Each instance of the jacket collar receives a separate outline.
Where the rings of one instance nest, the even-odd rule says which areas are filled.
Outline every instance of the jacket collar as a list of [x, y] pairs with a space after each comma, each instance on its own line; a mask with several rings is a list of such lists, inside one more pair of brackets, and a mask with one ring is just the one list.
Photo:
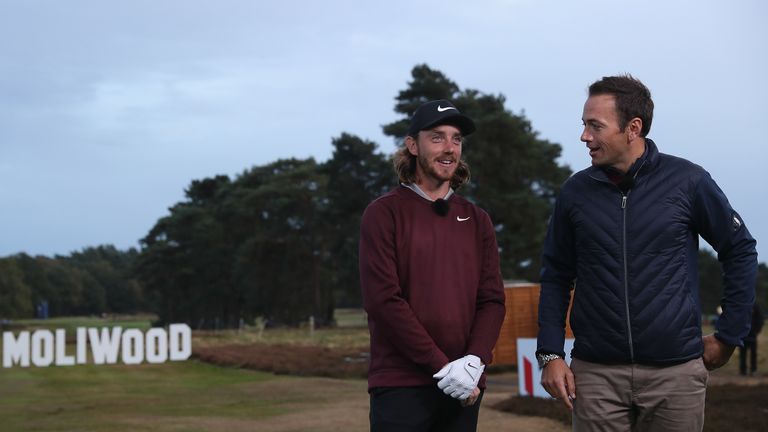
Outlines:
[[[648, 174], [656, 166], [658, 159], [658, 149], [653, 140], [646, 138], [645, 141], [645, 151], [630, 167], [625, 176], [626, 177], [636, 178]], [[610, 167], [605, 167], [591, 166], [588, 170], [589, 176], [601, 181], [612, 182], [605, 171], [614, 169]]]

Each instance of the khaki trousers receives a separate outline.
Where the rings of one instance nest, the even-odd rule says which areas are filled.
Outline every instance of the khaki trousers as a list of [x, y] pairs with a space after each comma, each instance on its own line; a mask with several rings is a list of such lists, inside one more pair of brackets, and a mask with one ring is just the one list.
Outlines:
[[576, 391], [573, 414], [573, 432], [600, 432], [605, 431], [630, 432], [700, 432], [703, 428], [706, 389], [708, 374], [701, 357], [678, 365], [663, 367], [635, 365], [604, 365], [573, 359], [570, 365], [575, 377]]

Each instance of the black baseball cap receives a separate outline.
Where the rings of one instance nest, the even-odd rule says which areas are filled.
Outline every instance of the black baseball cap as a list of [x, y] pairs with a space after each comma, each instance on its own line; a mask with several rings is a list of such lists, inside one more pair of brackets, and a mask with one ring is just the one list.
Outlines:
[[408, 135], [415, 137], [419, 131], [425, 130], [440, 125], [446, 124], [456, 126], [461, 132], [465, 136], [473, 133], [476, 129], [474, 122], [468, 117], [460, 113], [458, 109], [448, 100], [441, 99], [427, 102], [423, 104], [417, 109], [412, 117]]

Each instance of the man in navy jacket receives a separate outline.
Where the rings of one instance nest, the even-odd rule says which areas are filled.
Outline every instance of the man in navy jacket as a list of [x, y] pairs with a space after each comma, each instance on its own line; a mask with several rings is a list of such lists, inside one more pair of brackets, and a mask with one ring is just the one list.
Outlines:
[[[630, 430], [679, 431], [702, 430], [708, 371], [724, 365], [749, 330], [757, 270], [756, 242], [719, 187], [704, 169], [686, 160], [658, 152], [655, 142], [647, 138], [653, 115], [653, 104], [649, 90], [638, 80], [628, 75], [605, 77], [591, 85], [583, 113], [584, 130], [581, 136], [589, 151], [592, 166], [575, 174], [564, 183], [551, 218], [543, 255], [537, 355], [542, 372], [542, 386], [572, 410], [574, 431]], [[698, 239], [700, 235], [716, 250], [724, 272], [723, 312], [714, 334], [702, 337], [697, 268]], [[570, 318], [575, 340], [570, 368], [563, 359], [565, 319], [572, 291], [574, 299]]]

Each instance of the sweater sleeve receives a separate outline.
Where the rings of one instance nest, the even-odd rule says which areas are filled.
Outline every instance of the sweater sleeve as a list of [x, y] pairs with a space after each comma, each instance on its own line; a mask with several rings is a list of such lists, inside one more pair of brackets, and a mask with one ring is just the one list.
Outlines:
[[359, 260], [362, 294], [364, 306], [369, 318], [369, 325], [374, 326], [377, 334], [381, 335], [402, 354], [414, 362], [424, 366], [434, 374], [450, 361], [445, 354], [441, 351], [416, 317], [409, 305], [403, 297], [399, 282], [396, 261], [395, 230], [394, 217], [389, 209], [379, 201], [371, 204], [364, 213], [361, 222], [361, 231], [359, 249]]
[[756, 242], [749, 232], [740, 216], [730, 205], [724, 194], [707, 172], [696, 185], [693, 217], [698, 233], [716, 250], [723, 269], [723, 279], [724, 289], [721, 301], [723, 312], [716, 325], [716, 337], [728, 345], [742, 346], [741, 340], [749, 333], [752, 305], [755, 300], [755, 292], [757, 272], [757, 261]]
[[468, 348], [468, 353], [476, 355], [482, 360], [484, 364], [489, 364], [492, 360], [492, 350], [497, 341], [506, 312], [504, 288], [500, 267], [498, 247], [492, 223], [488, 214], [482, 213], [485, 215], [482, 244], [482, 259], [481, 276], [477, 293], [475, 318], [472, 327]]
[[572, 227], [563, 202], [563, 192], [556, 202], [554, 210], [550, 220], [543, 251], [541, 275], [541, 286], [538, 317], [539, 332], [537, 342], [537, 352], [552, 353], [558, 354], [564, 357], [565, 324], [572, 286], [576, 277], [575, 262], [575, 251]]

